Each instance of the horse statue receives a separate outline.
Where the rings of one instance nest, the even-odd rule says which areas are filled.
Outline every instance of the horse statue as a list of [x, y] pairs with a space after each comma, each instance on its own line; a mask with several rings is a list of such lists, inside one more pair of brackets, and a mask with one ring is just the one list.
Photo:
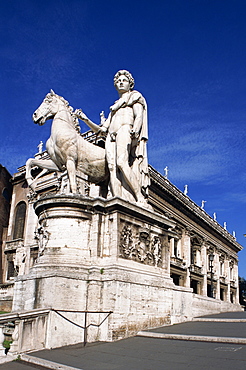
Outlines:
[[[41, 104], [33, 115], [33, 122], [42, 126], [48, 119], [53, 119], [50, 138], [46, 141], [46, 148], [50, 158], [46, 160], [31, 158], [26, 161], [26, 180], [31, 189], [35, 192], [35, 181], [45, 173], [52, 171], [62, 172], [67, 170], [71, 193], [77, 193], [76, 174], [76, 170], [80, 171], [88, 176], [88, 181], [99, 185], [106, 184], [109, 178], [105, 153], [105, 149], [95, 145], [84, 139], [80, 134], [80, 129], [76, 115], [73, 111], [73, 109], [65, 99], [52, 90], [46, 96]], [[31, 169], [36, 166], [40, 167], [42, 170], [34, 180], [32, 176]]]

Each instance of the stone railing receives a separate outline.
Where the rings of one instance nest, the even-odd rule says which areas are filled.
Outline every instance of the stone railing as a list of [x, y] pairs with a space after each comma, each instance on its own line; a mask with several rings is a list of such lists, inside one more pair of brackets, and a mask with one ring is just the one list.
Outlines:
[[48, 309], [36, 309], [36, 310], [21, 312], [16, 312], [0, 315], [0, 356], [3, 351], [1, 344], [5, 338], [12, 341], [8, 354], [11, 356], [16, 356], [19, 354], [32, 351], [54, 348], [77, 343], [83, 343], [99, 341], [107, 341], [109, 336], [108, 333], [108, 317], [113, 312], [95, 311], [76, 311]]
[[40, 310], [36, 310], [25, 312], [4, 314], [0, 316], [0, 326], [1, 332], [0, 336], [4, 336], [7, 340], [11, 339], [12, 343], [10, 347], [9, 354], [14, 356], [20, 353], [36, 350], [40, 350], [45, 348], [47, 329], [48, 318], [50, 310], [38, 309]]

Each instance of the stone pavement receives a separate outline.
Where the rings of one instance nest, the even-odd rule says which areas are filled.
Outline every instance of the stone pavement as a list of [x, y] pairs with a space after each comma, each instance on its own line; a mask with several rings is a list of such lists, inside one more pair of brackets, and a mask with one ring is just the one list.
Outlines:
[[[214, 369], [233, 370], [246, 370], [246, 312], [232, 312], [204, 317], [197, 321], [188, 322], [171, 326], [167, 326], [142, 332], [138, 336], [111, 343], [99, 343], [89, 344], [85, 347], [81, 344], [50, 350], [40, 351], [27, 355], [22, 358], [33, 363], [23, 362], [11, 362], [0, 365], [0, 370], [13, 370], [50, 369], [71, 370], [75, 369], [90, 370], [183, 370], [189, 369], [196, 370]], [[170, 335], [174, 339], [163, 339], [162, 335]], [[230, 343], [222, 343], [226, 338], [232, 338]], [[178, 334], [180, 339], [176, 339]]]

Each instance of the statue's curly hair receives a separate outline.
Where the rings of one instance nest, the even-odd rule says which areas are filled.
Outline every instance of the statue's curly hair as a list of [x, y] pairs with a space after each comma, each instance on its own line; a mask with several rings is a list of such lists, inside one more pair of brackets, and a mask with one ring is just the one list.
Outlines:
[[118, 79], [121, 75], [125, 75], [128, 79], [130, 83], [130, 89], [133, 90], [135, 82], [133, 77], [131, 73], [129, 71], [125, 70], [120, 70], [115, 74], [114, 79], [114, 86], [116, 86], [116, 83]]

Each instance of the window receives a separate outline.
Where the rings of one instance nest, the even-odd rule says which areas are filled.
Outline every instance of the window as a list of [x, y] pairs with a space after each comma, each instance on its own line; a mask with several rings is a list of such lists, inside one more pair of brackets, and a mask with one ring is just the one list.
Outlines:
[[212, 298], [213, 296], [213, 294], [211, 284], [207, 284], [207, 296]]
[[231, 290], [230, 295], [230, 299], [231, 303], [234, 303], [234, 294]]
[[172, 278], [175, 285], [179, 286], [180, 284], [180, 275], [178, 275], [174, 273], [172, 275], [171, 273], [171, 278]]
[[23, 238], [24, 234], [25, 221], [26, 215], [26, 204], [25, 202], [21, 202], [16, 206], [16, 210], [15, 221], [14, 226], [13, 239], [16, 239]]
[[7, 280], [9, 280], [15, 276], [14, 262], [12, 261], [8, 261], [7, 270]]
[[14, 265], [14, 254], [12, 253], [8, 253], [7, 256], [7, 280], [13, 279], [16, 275], [16, 273]]
[[199, 282], [197, 280], [191, 279], [190, 286], [193, 290], [193, 293], [198, 294], [199, 294]]
[[10, 201], [10, 196], [9, 192], [7, 188], [4, 188], [2, 192], [2, 194], [5, 199], [9, 204]]

